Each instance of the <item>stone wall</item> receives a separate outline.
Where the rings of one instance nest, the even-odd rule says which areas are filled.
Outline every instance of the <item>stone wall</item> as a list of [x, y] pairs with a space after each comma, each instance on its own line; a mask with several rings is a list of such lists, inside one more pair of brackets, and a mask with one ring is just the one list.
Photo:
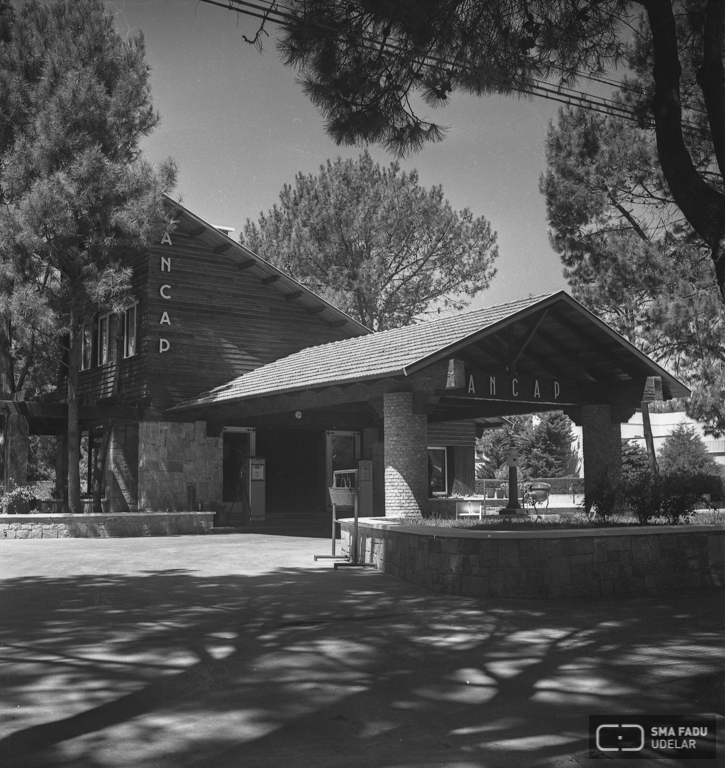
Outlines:
[[223, 446], [221, 437], [206, 437], [206, 422], [200, 420], [194, 423], [142, 421], [139, 425], [138, 505], [140, 509], [154, 509], [179, 511], [188, 509], [188, 486], [193, 484], [196, 503], [207, 509], [222, 502], [222, 480]]
[[161, 536], [188, 534], [204, 534], [211, 533], [214, 515], [212, 511], [180, 512], [174, 513], [156, 512], [133, 514], [100, 514], [66, 515], [58, 514], [0, 515], [0, 539], [53, 538], [99, 538]]
[[115, 513], [138, 512], [138, 462], [139, 440], [139, 422], [120, 422], [113, 425], [109, 444], [105, 478], [105, 496], [108, 500], [108, 511]]
[[[362, 520], [359, 527], [359, 550], [366, 562], [374, 562], [378, 569], [437, 592], [474, 596], [530, 598], [550, 597], [565, 598], [653, 592], [663, 590], [722, 587], [725, 582], [725, 526], [663, 526], [655, 528], [540, 531], [505, 532], [501, 531], [469, 531], [447, 528], [426, 528]], [[342, 550], [347, 554], [352, 533], [352, 522], [342, 521]]]

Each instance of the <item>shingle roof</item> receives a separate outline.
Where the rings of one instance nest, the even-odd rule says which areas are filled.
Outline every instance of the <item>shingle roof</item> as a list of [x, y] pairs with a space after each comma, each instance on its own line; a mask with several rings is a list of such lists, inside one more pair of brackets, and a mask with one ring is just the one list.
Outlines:
[[183, 409], [268, 395], [400, 374], [413, 365], [547, 298], [553, 294], [543, 294], [444, 318], [308, 348], [251, 371], [223, 385], [177, 405], [174, 409]]

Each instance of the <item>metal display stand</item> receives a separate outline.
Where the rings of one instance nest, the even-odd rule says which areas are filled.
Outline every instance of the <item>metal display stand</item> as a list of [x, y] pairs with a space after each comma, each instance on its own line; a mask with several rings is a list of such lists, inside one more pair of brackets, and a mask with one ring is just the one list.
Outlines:
[[333, 503], [332, 506], [332, 519], [331, 542], [331, 555], [315, 555], [314, 558], [315, 561], [323, 559], [338, 559], [342, 560], [346, 559], [344, 555], [336, 555], [336, 523], [338, 522], [337, 517], [337, 504]]

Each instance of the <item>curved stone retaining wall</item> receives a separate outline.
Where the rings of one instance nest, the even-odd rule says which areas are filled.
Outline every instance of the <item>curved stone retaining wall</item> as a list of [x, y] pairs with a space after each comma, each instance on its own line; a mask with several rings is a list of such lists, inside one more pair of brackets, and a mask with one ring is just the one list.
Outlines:
[[[429, 528], [365, 519], [359, 523], [359, 551], [367, 562], [374, 562], [378, 569], [437, 592], [474, 596], [530, 598], [545, 597], [574, 597], [653, 592], [659, 590], [722, 587], [725, 582], [725, 526], [669, 526], [614, 529], [527, 531], [476, 531], [448, 528]], [[344, 519], [341, 523], [343, 552], [348, 553], [353, 524]]]
[[202, 534], [211, 533], [214, 516], [212, 511], [200, 512], [158, 512], [115, 514], [84, 514], [80, 515], [58, 514], [0, 515], [0, 539], [47, 538], [95, 538], [163, 536], [186, 534]]

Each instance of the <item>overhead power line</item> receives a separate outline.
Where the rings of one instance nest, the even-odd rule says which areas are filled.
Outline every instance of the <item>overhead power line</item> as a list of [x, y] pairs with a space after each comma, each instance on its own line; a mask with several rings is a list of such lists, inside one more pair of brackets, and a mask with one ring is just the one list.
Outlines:
[[[643, 116], [631, 107], [613, 99], [599, 96], [571, 87], [534, 78], [526, 85], [511, 84], [507, 73], [501, 70], [498, 73], [501, 88], [525, 95], [548, 99], [572, 107], [577, 107], [608, 116], [642, 124]], [[280, 10], [274, 0], [253, 2], [249, 0], [200, 0], [207, 4], [216, 6], [284, 27], [289, 27], [298, 20], [293, 14]], [[392, 41], [382, 43], [371, 36], [363, 36], [360, 41], [365, 49], [385, 53], [394, 56], [403, 51], [402, 47]], [[631, 84], [623, 83], [596, 74], [574, 71], [575, 76], [643, 95], [644, 91]], [[465, 65], [427, 54], [423, 62], [428, 67], [446, 73], [453, 67], [465, 70]], [[308, 18], [305, 22], [324, 33], [339, 37], [341, 30]], [[693, 135], [700, 135], [700, 129], [693, 123], [682, 121], [683, 132]], [[644, 118], [648, 127], [653, 127], [653, 118]]]

